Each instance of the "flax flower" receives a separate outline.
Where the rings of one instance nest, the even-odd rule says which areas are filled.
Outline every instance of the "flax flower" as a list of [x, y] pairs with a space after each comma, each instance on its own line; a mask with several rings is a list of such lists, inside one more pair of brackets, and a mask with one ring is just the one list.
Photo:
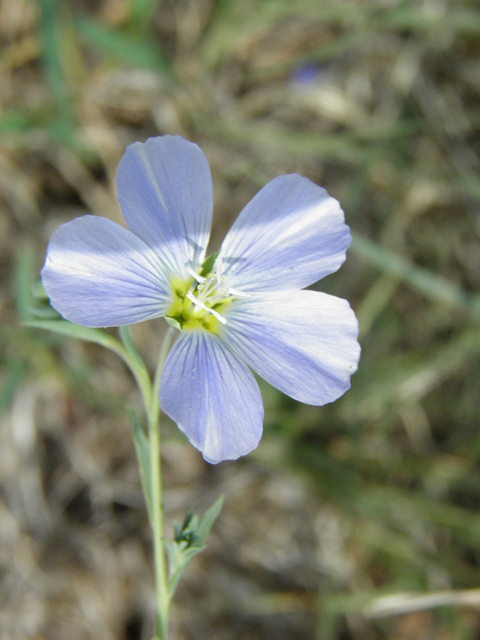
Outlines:
[[59, 227], [50, 241], [42, 278], [53, 306], [70, 322], [91, 327], [121, 326], [163, 316], [181, 331], [166, 360], [160, 383], [160, 405], [210, 462], [234, 459], [255, 449], [261, 436], [264, 413], [259, 387], [250, 369], [289, 396], [304, 403], [319, 405], [334, 401], [348, 389], [359, 359], [358, 324], [348, 302], [327, 294], [303, 289], [341, 267], [351, 238], [339, 203], [313, 182], [296, 174], [277, 177], [264, 187], [240, 213], [216, 256], [206, 260], [213, 210], [212, 182], [208, 162], [198, 146], [179, 137], [163, 136], [129, 146], [117, 169], [117, 198], [128, 229], [102, 217], [84, 216]]

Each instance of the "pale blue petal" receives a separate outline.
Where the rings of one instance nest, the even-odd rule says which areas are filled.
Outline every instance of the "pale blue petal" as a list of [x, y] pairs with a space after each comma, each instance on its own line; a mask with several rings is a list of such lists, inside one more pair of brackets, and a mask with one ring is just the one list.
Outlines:
[[345, 253], [351, 242], [349, 228], [344, 222], [344, 215], [337, 200], [329, 196], [326, 191], [306, 178], [293, 174], [275, 178], [263, 188], [243, 210], [228, 233], [220, 251], [217, 261], [230, 286], [244, 292], [265, 291], [302, 288], [337, 270], [345, 259]]
[[187, 436], [192, 444], [203, 453], [204, 458], [211, 463], [235, 459], [255, 449], [261, 437], [264, 412], [261, 396], [257, 383], [247, 366], [237, 357], [215, 336], [198, 331], [183, 332], [169, 354], [162, 373], [160, 388], [160, 403], [162, 408]]
[[223, 329], [222, 336], [241, 358], [261, 376], [271, 384], [293, 398], [307, 404], [321, 405], [334, 401], [350, 387], [350, 377], [356, 371], [360, 353], [360, 347], [357, 341], [358, 325], [356, 318], [347, 301], [323, 293], [308, 291], [278, 292], [253, 296], [236, 301], [224, 312], [227, 322]]
[[90, 216], [84, 216], [63, 225], [53, 234], [48, 247], [46, 261], [42, 271], [42, 280], [53, 307], [67, 319], [77, 324], [92, 327], [116, 326], [134, 323], [163, 315], [171, 303], [169, 289], [164, 273], [165, 269], [154, 252], [130, 231], [105, 218]]
[[148, 139], [145, 143], [136, 142], [128, 147], [118, 166], [116, 177], [117, 197], [127, 227], [160, 255], [172, 273], [180, 277], [187, 275], [185, 265], [198, 269], [203, 261], [210, 233], [213, 205], [212, 180], [208, 163], [204, 154], [197, 145], [177, 136], [165, 136]]

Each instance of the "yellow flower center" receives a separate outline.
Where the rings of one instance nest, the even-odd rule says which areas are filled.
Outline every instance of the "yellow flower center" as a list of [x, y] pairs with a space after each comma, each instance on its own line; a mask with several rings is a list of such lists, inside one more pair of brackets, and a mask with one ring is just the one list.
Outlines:
[[219, 271], [213, 271], [206, 276], [201, 276], [191, 269], [187, 270], [192, 276], [189, 280], [171, 279], [173, 303], [166, 314], [167, 320], [182, 330], [195, 330], [202, 329], [218, 335], [222, 326], [228, 322], [223, 313], [235, 299], [246, 296], [240, 292], [227, 288], [224, 283]]

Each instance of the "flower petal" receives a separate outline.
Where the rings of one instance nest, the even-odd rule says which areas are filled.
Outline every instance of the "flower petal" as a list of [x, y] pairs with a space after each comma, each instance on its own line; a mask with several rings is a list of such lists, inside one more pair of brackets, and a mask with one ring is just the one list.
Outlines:
[[212, 181], [209, 166], [205, 156], [197, 145], [177, 136], [164, 136], [149, 139], [144, 143], [134, 143], [128, 147], [118, 166], [116, 177], [117, 196], [124, 219], [129, 229], [160, 254], [172, 273], [180, 277], [188, 275], [185, 269], [186, 265], [198, 269], [204, 260], [206, 247], [209, 239], [213, 207]]
[[171, 303], [168, 284], [163, 273], [165, 269], [154, 252], [130, 231], [105, 218], [90, 216], [84, 216], [63, 225], [54, 233], [49, 244], [46, 261], [42, 271], [42, 279], [53, 306], [67, 319], [77, 324], [92, 327], [116, 326], [138, 322], [162, 315]]
[[227, 319], [222, 336], [240, 357], [261, 376], [271, 384], [293, 398], [307, 404], [322, 405], [337, 399], [350, 387], [350, 377], [356, 371], [360, 353], [360, 347], [357, 341], [358, 325], [356, 318], [347, 301], [323, 293], [310, 291], [290, 291], [254, 296], [238, 300], [230, 305], [224, 314]]
[[299, 289], [307, 286], [338, 269], [345, 259], [345, 253], [351, 242], [351, 237], [338, 201], [328, 195], [326, 191], [309, 180], [296, 174], [276, 177], [263, 188], [242, 211], [227, 235], [217, 259], [221, 265], [222, 272], [231, 286], [245, 292], [264, 290]]
[[160, 383], [160, 403], [162, 408], [187, 436], [192, 444], [203, 453], [204, 458], [211, 463], [234, 459], [246, 454], [256, 448], [261, 437], [264, 411], [260, 391], [252, 374], [245, 364], [214, 336], [200, 331], [183, 332], [172, 349], [165, 364]]

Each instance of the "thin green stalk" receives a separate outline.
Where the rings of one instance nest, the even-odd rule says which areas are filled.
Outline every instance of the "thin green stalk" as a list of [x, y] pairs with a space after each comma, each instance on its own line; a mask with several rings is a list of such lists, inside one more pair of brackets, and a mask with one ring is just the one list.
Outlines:
[[[134, 442], [138, 448], [143, 484], [150, 516], [153, 532], [155, 574], [157, 594], [156, 640], [166, 640], [167, 636], [168, 616], [171, 598], [168, 580], [164, 543], [162, 492], [160, 446], [160, 410], [158, 394], [161, 374], [171, 343], [174, 331], [169, 327], [163, 342], [155, 375], [152, 383], [149, 373], [132, 340], [128, 327], [120, 327], [119, 332], [121, 341], [103, 330], [75, 325], [65, 320], [57, 319], [53, 320], [32, 320], [25, 323], [26, 326], [43, 329], [95, 343], [112, 350], [126, 363], [135, 378], [141, 392], [147, 414], [149, 447], [146, 444], [145, 435], [139, 426], [142, 436]], [[149, 485], [150, 491], [145, 488], [145, 471], [150, 481]], [[142, 452], [145, 451], [145, 459], [149, 459], [150, 464], [144, 464]]]
[[129, 328], [128, 326], [121, 326], [119, 329], [119, 334], [127, 355], [126, 357], [117, 351], [127, 364], [135, 378], [141, 392], [147, 414], [149, 412], [152, 400], [151, 380], [147, 369], [132, 340]]
[[156, 634], [162, 640], [167, 640], [168, 617], [171, 598], [168, 586], [168, 579], [164, 545], [163, 509], [162, 492], [160, 444], [160, 410], [158, 392], [161, 374], [169, 349], [174, 330], [170, 327], [165, 337], [160, 354], [156, 372], [154, 378], [150, 406], [148, 410], [148, 425], [149, 431], [151, 484], [152, 496], [152, 519], [155, 575], [157, 594], [157, 613]]
[[[123, 343], [112, 335], [103, 330], [76, 325], [66, 320], [60, 319], [53, 319], [49, 320], [39, 319], [33, 319], [24, 322], [23, 325], [28, 327], [40, 329], [101, 345], [103, 347], [109, 349], [118, 355], [125, 363], [132, 373], [140, 389], [147, 413], [148, 413], [151, 402], [151, 380], [147, 368], [136, 351], [131, 340], [126, 339], [127, 331], [124, 327], [120, 332]], [[136, 357], [131, 349], [135, 350]]]

